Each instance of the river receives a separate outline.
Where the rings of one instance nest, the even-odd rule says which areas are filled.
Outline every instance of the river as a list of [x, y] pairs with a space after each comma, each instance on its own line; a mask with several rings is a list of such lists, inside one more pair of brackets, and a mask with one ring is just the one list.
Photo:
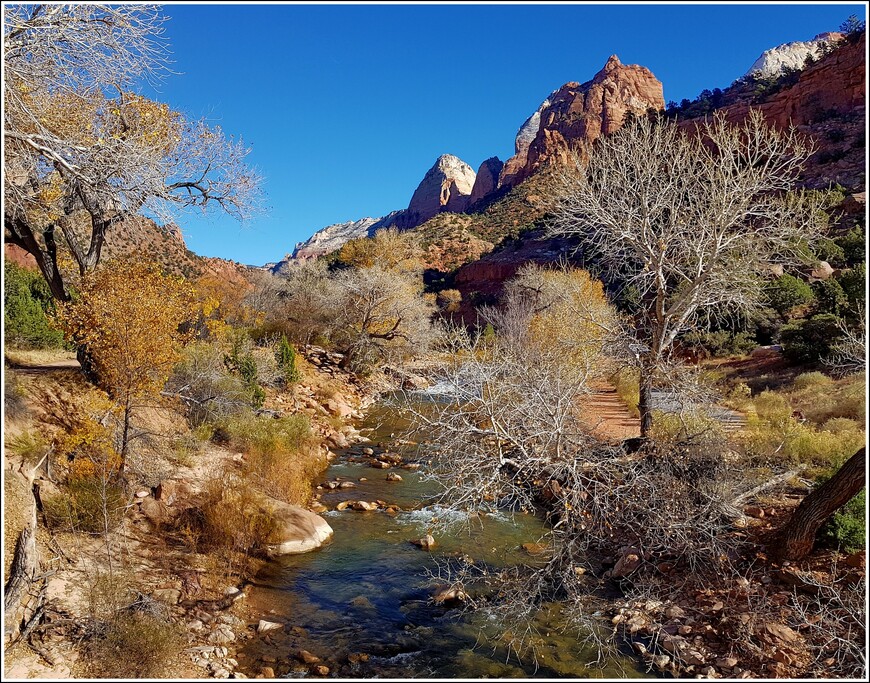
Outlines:
[[[372, 442], [340, 451], [321, 481], [352, 481], [356, 488], [323, 490], [321, 501], [331, 510], [322, 514], [336, 532], [329, 545], [312, 553], [280, 558], [260, 573], [248, 591], [248, 603], [266, 619], [288, 624], [284, 629], [249, 641], [241, 650], [240, 669], [253, 676], [263, 664], [271, 665], [279, 677], [304, 677], [311, 669], [294, 656], [303, 649], [320, 658], [333, 675], [346, 678], [490, 678], [537, 677], [604, 678], [645, 676], [628, 653], [603, 666], [595, 665], [596, 653], [578, 646], [576, 636], [563, 632], [558, 605], [548, 605], [537, 623], [542, 635], [536, 660], [527, 655], [522, 660], [485, 636], [496, 634], [499, 626], [455, 607], [432, 604], [433, 575], [438, 563], [463, 553], [494, 568], [536, 562], [521, 545], [536, 542], [546, 533], [544, 522], [534, 515], [502, 513], [477, 518], [449, 533], [439, 532], [433, 525], [449, 511], [434, 504], [439, 486], [426, 477], [427, 461], [420, 461], [417, 471], [398, 466], [384, 471], [358, 461], [363, 446], [403, 453], [395, 440], [405, 426], [387, 404], [377, 404], [360, 427]], [[335, 506], [343, 500], [383, 500], [402, 508], [394, 516], [384, 511], [335, 511]], [[436, 537], [436, 546], [427, 552], [410, 543], [431, 531]], [[387, 481], [389, 472], [399, 473], [402, 481]], [[411, 451], [405, 451], [406, 462], [412, 462]]]

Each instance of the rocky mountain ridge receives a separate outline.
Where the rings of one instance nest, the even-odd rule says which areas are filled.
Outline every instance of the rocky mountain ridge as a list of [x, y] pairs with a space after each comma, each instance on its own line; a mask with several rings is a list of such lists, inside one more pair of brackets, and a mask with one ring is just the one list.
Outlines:
[[788, 69], [802, 70], [809, 56], [814, 60], [824, 55], [827, 50], [844, 38], [843, 33], [833, 32], [827, 32], [816, 35], [811, 41], [795, 41], [783, 44], [766, 50], [752, 65], [746, 73], [747, 76], [752, 75], [767, 78], [780, 76]]
[[416, 188], [407, 208], [380, 219], [364, 219], [328, 226], [318, 231], [278, 263], [263, 266], [273, 272], [282, 272], [293, 265], [335, 250], [350, 239], [372, 234], [378, 229], [394, 225], [403, 230], [416, 228], [441, 212], [460, 213], [479, 209], [487, 200], [503, 194], [549, 164], [566, 164], [573, 155], [602, 135], [611, 133], [621, 126], [627, 114], [641, 114], [650, 109], [659, 110], [664, 108], [662, 83], [646, 68], [638, 65], [623, 65], [616, 55], [612, 55], [601, 70], [585, 83], [569, 82], [551, 93], [520, 127], [515, 139], [515, 155], [505, 162], [494, 156], [482, 162], [477, 173], [466, 163], [449, 153], [439, 157]]

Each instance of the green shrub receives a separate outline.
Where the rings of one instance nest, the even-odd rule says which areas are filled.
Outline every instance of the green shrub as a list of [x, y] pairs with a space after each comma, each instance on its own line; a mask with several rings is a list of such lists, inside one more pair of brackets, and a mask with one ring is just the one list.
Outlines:
[[834, 380], [828, 376], [816, 371], [798, 375], [793, 382], [793, 390], [802, 391], [809, 389], [828, 388], [834, 384]]
[[[854, 552], [866, 548], [866, 489], [862, 489], [859, 493], [834, 514], [830, 520], [820, 529], [819, 536], [824, 543], [845, 552]], [[829, 473], [819, 479], [819, 484], [832, 476], [836, 469], [832, 469]]]
[[816, 282], [812, 285], [815, 298], [815, 312], [821, 314], [829, 313], [840, 317], [850, 302], [841, 284], [834, 277], [829, 279]]
[[843, 273], [838, 280], [845, 295], [850, 309], [854, 312], [860, 311], [864, 309], [866, 305], [866, 264], [862, 263]]
[[815, 245], [814, 251], [817, 259], [825, 261], [835, 268], [842, 268], [845, 264], [845, 252], [842, 246], [835, 241], [829, 238], [821, 238]]
[[846, 263], [850, 266], [854, 266], [865, 261], [866, 254], [865, 250], [866, 246], [866, 239], [864, 231], [861, 227], [856, 226], [844, 235], [835, 239], [837, 243], [843, 250]]
[[787, 316], [788, 312], [795, 307], [810, 303], [814, 297], [813, 291], [809, 284], [803, 280], [786, 273], [774, 280], [767, 283], [764, 290], [768, 305], [782, 315]]
[[78, 477], [69, 480], [61, 493], [46, 498], [43, 502], [46, 521], [49, 528], [90, 533], [103, 533], [114, 528], [121, 520], [126, 501], [123, 488], [119, 484], [111, 482], [104, 482], [101, 477]]
[[752, 334], [748, 332], [731, 332], [724, 329], [710, 332], [693, 332], [686, 334], [683, 338], [683, 342], [686, 347], [693, 350], [697, 353], [703, 353], [715, 358], [743, 355], [753, 350], [757, 344]]
[[835, 315], [828, 313], [816, 315], [805, 320], [783, 327], [780, 333], [780, 340], [783, 346], [783, 354], [789, 359], [795, 362], [804, 363], [816, 362], [825, 357], [829, 356], [833, 347], [842, 335], [839, 324], [841, 320]]
[[301, 374], [296, 364], [296, 353], [294, 347], [290, 344], [285, 335], [282, 335], [276, 351], [276, 361], [286, 383], [291, 385], [297, 383], [301, 378]]
[[21, 267], [7, 259], [4, 264], [4, 323], [5, 339], [7, 344], [26, 348], [43, 349], [64, 347], [63, 333], [52, 325], [49, 317], [53, 310], [53, 301], [47, 285], [41, 275]]

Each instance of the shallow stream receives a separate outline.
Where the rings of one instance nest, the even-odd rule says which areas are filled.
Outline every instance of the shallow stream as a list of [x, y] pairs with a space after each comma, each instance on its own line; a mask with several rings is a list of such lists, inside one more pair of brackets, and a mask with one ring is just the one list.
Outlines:
[[[356, 488], [324, 490], [321, 500], [331, 511], [322, 514], [335, 531], [331, 544], [317, 551], [276, 560], [257, 576], [248, 593], [248, 603], [266, 619], [286, 623], [288, 627], [251, 640], [241, 650], [240, 666], [253, 676], [262, 664], [272, 666], [278, 676], [299, 677], [309, 675], [310, 668], [295, 657], [302, 648], [320, 658], [331, 674], [346, 678], [377, 677], [392, 678], [631, 677], [644, 675], [630, 655], [602, 667], [594, 664], [596, 653], [579, 646], [576, 637], [562, 632], [557, 606], [551, 606], [539, 621], [544, 637], [535, 662], [530, 656], [521, 660], [484, 636], [495, 634], [500, 625], [448, 605], [432, 604], [438, 562], [464, 553], [495, 568], [536, 562], [521, 546], [539, 541], [545, 531], [544, 522], [533, 515], [501, 513], [481, 517], [449, 534], [433, 529], [438, 517], [449, 513], [434, 503], [439, 490], [436, 483], [426, 479], [427, 461], [420, 461], [418, 471], [403, 468], [377, 469], [358, 461], [363, 447], [402, 453], [395, 440], [403, 426], [387, 405], [373, 406], [362, 428], [372, 442], [339, 452], [321, 481], [351, 481]], [[400, 512], [333, 510], [343, 500], [385, 501], [400, 506]], [[422, 550], [410, 542], [432, 531], [437, 543], [431, 550]], [[398, 473], [403, 481], [387, 481], [390, 472]], [[407, 451], [406, 462], [414, 462]]]

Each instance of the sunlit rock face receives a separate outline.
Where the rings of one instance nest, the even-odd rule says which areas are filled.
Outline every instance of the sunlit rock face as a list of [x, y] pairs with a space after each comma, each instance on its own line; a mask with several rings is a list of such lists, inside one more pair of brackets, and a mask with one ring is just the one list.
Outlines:
[[[660, 110], [664, 108], [662, 83], [646, 68], [638, 65], [623, 65], [614, 54], [608, 60], [603, 69], [586, 83], [569, 82], [550, 95], [541, 106], [523, 125], [517, 135], [515, 156], [506, 162], [500, 178], [500, 187], [512, 187], [548, 163], [567, 164], [574, 153], [601, 136], [615, 132], [624, 122], [627, 114], [644, 114], [648, 109]], [[531, 134], [537, 122], [537, 130]]]
[[752, 65], [747, 72], [746, 76], [753, 75], [763, 77], [775, 77], [781, 75], [788, 69], [802, 70], [808, 57], [819, 59], [824, 53], [826, 46], [834, 44], [843, 39], [843, 34], [835, 32], [827, 32], [818, 35], [809, 41], [796, 41], [780, 45], [766, 50]]

